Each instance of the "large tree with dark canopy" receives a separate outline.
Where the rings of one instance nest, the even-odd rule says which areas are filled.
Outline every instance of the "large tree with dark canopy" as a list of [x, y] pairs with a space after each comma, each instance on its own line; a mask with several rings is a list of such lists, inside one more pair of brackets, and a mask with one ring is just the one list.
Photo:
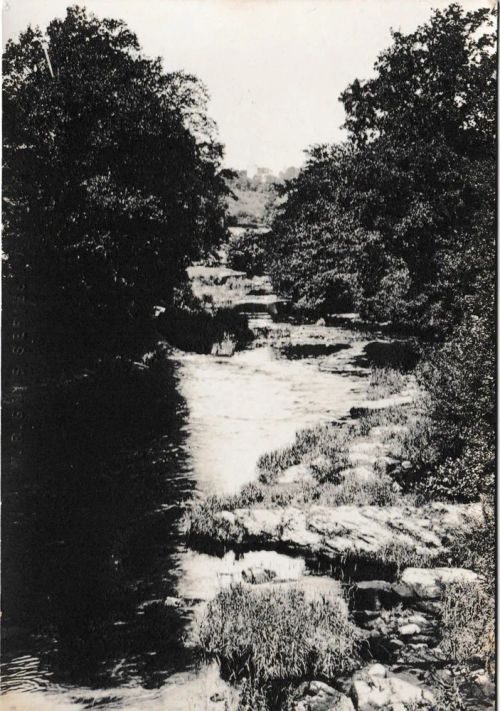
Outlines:
[[139, 353], [146, 345], [153, 304], [162, 299], [167, 302], [190, 261], [210, 251], [224, 235], [225, 174], [221, 169], [222, 148], [215, 138], [215, 127], [206, 115], [206, 91], [195, 77], [179, 72], [164, 72], [160, 59], [150, 60], [141, 55], [137, 37], [120, 21], [97, 18], [79, 7], [71, 7], [63, 20], [52, 20], [45, 33], [30, 27], [15, 41], [9, 41], [4, 54], [4, 203], [5, 301], [10, 305], [15, 292], [20, 294], [38, 364], [46, 357], [70, 360], [77, 355], [92, 356]]
[[[307, 301], [313, 305], [335, 305], [336, 296], [345, 302], [349, 291], [351, 300], [366, 316], [392, 320], [425, 331], [443, 332], [459, 320], [463, 308], [462, 297], [471, 294], [486, 254], [471, 260], [479, 225], [491, 227], [491, 191], [495, 181], [496, 62], [495, 35], [491, 31], [491, 14], [486, 8], [468, 13], [455, 3], [446, 9], [434, 12], [430, 21], [409, 35], [392, 32], [393, 44], [378, 57], [373, 79], [353, 82], [341, 96], [346, 112], [348, 139], [344, 147], [324, 147], [315, 149], [300, 176], [288, 184], [284, 202], [275, 220], [274, 271], [278, 286], [297, 290], [290, 282], [320, 285]], [[492, 251], [493, 233], [480, 243]], [[312, 249], [323, 261], [308, 258]]]

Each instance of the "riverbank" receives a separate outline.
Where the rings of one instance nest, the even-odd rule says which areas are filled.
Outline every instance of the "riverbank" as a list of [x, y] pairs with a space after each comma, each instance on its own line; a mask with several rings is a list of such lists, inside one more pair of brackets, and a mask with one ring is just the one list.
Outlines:
[[[436, 599], [412, 597], [400, 581], [407, 567], [427, 566], [428, 543], [435, 533], [433, 567], [471, 567], [449, 547], [450, 539], [459, 543], [467, 533], [470, 513], [482, 516], [478, 506], [429, 506], [425, 518], [415, 493], [395, 486], [411, 458], [403, 433], [411, 421], [420, 419], [421, 395], [406, 361], [404, 344], [378, 334], [316, 324], [278, 323], [256, 314], [250, 320], [254, 338], [250, 347], [228, 356], [180, 352], [171, 348], [108, 379], [96, 383], [88, 376], [60, 402], [31, 407], [45, 425], [33, 450], [40, 484], [31, 495], [13, 479], [9, 515], [20, 522], [27, 541], [34, 525], [37, 532], [36, 560], [51, 561], [38, 585], [25, 581], [33, 616], [18, 625], [10, 603], [5, 677], [12, 692], [34, 688], [55, 707], [100, 704], [102, 708], [141, 708], [206, 711], [246, 709], [286, 708], [289, 690], [298, 705], [350, 701], [356, 674], [374, 659], [386, 667], [384, 690], [401, 687], [397, 664], [429, 674], [423, 658], [410, 667], [405, 656], [386, 658], [383, 651], [424, 644], [433, 651], [445, 628], [433, 610]], [[267, 642], [282, 660], [293, 659], [293, 674], [286, 666], [261, 683], [245, 669], [250, 653], [245, 647], [243, 669], [233, 644], [252, 638], [252, 653], [263, 655], [259, 642], [268, 628]], [[183, 536], [181, 516], [216, 501], [217, 511], [209, 507], [205, 519], [213, 526], [222, 517], [234, 514], [238, 531], [233, 539], [217, 534]], [[59, 608], [70, 603], [79, 624], [61, 628]], [[412, 638], [398, 631], [419, 614], [427, 620]], [[67, 528], [71, 518], [71, 540], [58, 540], [53, 511]], [[279, 524], [259, 532], [254, 518], [259, 510]], [[286, 634], [286, 620], [310, 620], [303, 633]], [[27, 548], [17, 552], [26, 574], [36, 570]], [[97, 643], [100, 647], [99, 666], [88, 668], [84, 660]], [[67, 436], [60, 441], [56, 424], [61, 411], [65, 416]], [[478, 605], [487, 610], [484, 599], [467, 593], [475, 619]], [[342, 642], [345, 658], [332, 657], [331, 638]], [[399, 364], [402, 371], [373, 370], [385, 360]], [[418, 689], [436, 686], [411, 674], [410, 681]], [[56, 583], [57, 594], [48, 606], [42, 594]], [[203, 625], [214, 648], [205, 648], [198, 625]], [[247, 617], [235, 617], [241, 597], [246, 601]], [[325, 631], [318, 620], [318, 610], [331, 621]], [[227, 635], [216, 620], [241, 631]], [[310, 654], [291, 655], [298, 645], [312, 650]], [[350, 551], [341, 547], [342, 539], [357, 543]], [[81, 500], [86, 500], [85, 516], [78, 515]], [[91, 480], [93, 494], [84, 494]]]
[[[468, 708], [488, 707], [492, 701], [492, 598], [483, 555], [474, 555], [488, 531], [481, 503], [464, 504], [427, 500], [412, 486], [413, 462], [426, 425], [426, 394], [419, 389], [411, 372], [386, 369], [373, 371], [364, 388], [365, 399], [352, 407], [349, 418], [300, 431], [292, 445], [267, 453], [258, 460], [258, 480], [230, 496], [214, 496], [196, 500], [185, 516], [186, 538], [192, 547], [210, 552], [268, 550], [305, 560], [308, 571], [297, 579], [286, 580], [272, 566], [246, 570], [231, 592], [221, 591], [207, 607], [198, 626], [198, 646], [207, 657], [219, 659], [222, 671], [241, 692], [240, 708], [272, 708], [304, 709], [447, 708], [454, 694]], [[284, 631], [281, 619], [296, 615], [305, 620], [314, 612], [317, 599], [343, 607], [342, 624], [354, 625], [345, 657], [352, 667], [349, 674], [332, 668], [318, 672], [318, 660], [326, 653], [331, 635], [319, 621], [315, 642]], [[258, 673], [257, 659], [268, 657], [259, 621], [251, 611], [260, 610], [259, 617], [274, 621], [276, 632], [268, 631], [282, 658], [292, 658], [297, 645], [309, 650], [298, 667], [291, 662], [272, 675]], [[230, 632], [237, 620], [255, 640], [242, 650], [236, 647], [239, 636], [246, 640], [245, 629]], [[243, 624], [240, 611], [243, 594], [249, 613]]]

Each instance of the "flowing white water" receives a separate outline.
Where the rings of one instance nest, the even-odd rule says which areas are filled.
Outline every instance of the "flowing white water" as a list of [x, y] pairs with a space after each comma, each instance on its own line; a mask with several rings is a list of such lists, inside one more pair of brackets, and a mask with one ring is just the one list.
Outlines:
[[[204, 493], [233, 493], [255, 478], [257, 458], [267, 451], [290, 444], [298, 430], [345, 416], [359, 397], [360, 388], [359, 379], [320, 371], [318, 359], [288, 360], [279, 357], [272, 347], [263, 347], [238, 353], [233, 358], [212, 358], [196, 355], [184, 356], [180, 362], [180, 390], [188, 405], [189, 449], [198, 488]], [[346, 350], [338, 353], [345, 357]]]
[[[255, 478], [257, 458], [265, 452], [291, 443], [298, 429], [345, 417], [362, 396], [363, 382], [358, 376], [364, 373], [355, 362], [365, 342], [343, 329], [283, 326], [288, 335], [283, 339], [224, 358], [201, 355], [176, 354], [174, 358], [178, 388], [185, 401], [186, 415], [182, 429], [189, 466], [176, 477], [191, 477], [199, 493], [206, 494], [232, 493]], [[124, 681], [111, 688], [70, 687], [56, 682], [49, 667], [41, 671], [38, 657], [29, 655], [10, 658], [7, 673], [11, 676], [10, 691], [4, 698], [5, 708], [12, 711], [57, 710], [92, 708], [150, 711], [194, 711], [211, 708], [208, 696], [213, 695], [219, 682], [213, 666], [176, 672], [157, 688], [147, 689], [142, 680], [124, 674], [128, 663], [126, 659], [114, 664], [112, 677]], [[175, 595], [191, 601], [211, 599], [223, 586], [240, 579], [244, 568], [259, 566], [270, 567], [284, 578], [293, 579], [304, 573], [304, 563], [272, 552], [250, 552], [238, 561], [232, 552], [220, 559], [191, 551], [180, 545], [165, 566], [165, 576], [173, 582]], [[350, 345], [332, 354], [288, 359], [280, 347], [288, 345]], [[175, 506], [175, 502], [158, 502], [158, 508]], [[169, 595], [159, 587], [155, 595]]]

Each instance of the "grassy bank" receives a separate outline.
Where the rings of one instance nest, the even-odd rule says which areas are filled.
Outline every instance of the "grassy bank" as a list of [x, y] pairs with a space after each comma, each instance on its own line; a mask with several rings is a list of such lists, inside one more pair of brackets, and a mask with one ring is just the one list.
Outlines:
[[[429, 467], [440, 457], [433, 427], [431, 396], [418, 388], [415, 375], [396, 369], [375, 369], [368, 380], [365, 405], [359, 408], [360, 416], [342, 424], [329, 423], [300, 431], [291, 445], [265, 454], [258, 460], [258, 480], [244, 487], [236, 495], [199, 499], [192, 504], [185, 517], [186, 533], [193, 543], [200, 540], [238, 548], [241, 532], [237, 510], [264, 511], [271, 523], [283, 511], [284, 522], [290, 511], [306, 512], [320, 506], [333, 510], [341, 506], [364, 507], [405, 512], [411, 528], [417, 520], [427, 518], [429, 532], [434, 530], [433, 498], [419, 480], [422, 462]], [[456, 681], [452, 688], [444, 687], [438, 693], [437, 708], [462, 708], [478, 663], [492, 675], [494, 639], [492, 634], [494, 599], [494, 526], [486, 508], [483, 522], [473, 518], [444, 539], [445, 545], [437, 552], [420, 540], [396, 536], [373, 552], [349, 551], [335, 559], [317, 559], [320, 569], [348, 580], [368, 580], [372, 578], [397, 581], [404, 569], [449, 566], [472, 569], [482, 577], [476, 582], [447, 585], [438, 611], [443, 654]], [[341, 666], [320, 670], [311, 668], [305, 657], [299, 665], [296, 656], [301, 648], [311, 649], [307, 631], [316, 613], [304, 599], [294, 598], [271, 585], [264, 592], [239, 588], [221, 593], [207, 608], [199, 628], [198, 644], [205, 654], [217, 657], [223, 670], [242, 690], [240, 709], [286, 709], [298, 680], [320, 678], [334, 684]], [[318, 623], [324, 651], [333, 639], [347, 665], [355, 665], [358, 642], [347, 617], [342, 626], [345, 644], [338, 641], [339, 628]], [[275, 531], [270, 523], [258, 545], [265, 545], [266, 535], [272, 548]], [[401, 405], [401, 393], [415, 394]]]

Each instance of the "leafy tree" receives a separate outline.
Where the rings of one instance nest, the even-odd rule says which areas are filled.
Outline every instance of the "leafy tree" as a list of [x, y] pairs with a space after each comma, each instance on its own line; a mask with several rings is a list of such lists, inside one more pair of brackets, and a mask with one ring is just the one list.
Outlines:
[[[286, 184], [284, 202], [275, 219], [274, 275], [278, 288], [302, 294], [307, 301], [327, 309], [335, 308], [335, 293], [343, 302], [346, 285], [354, 303], [367, 318], [384, 319], [442, 336], [458, 322], [464, 307], [461, 298], [473, 291], [480, 264], [463, 258], [473, 250], [476, 222], [493, 207], [488, 193], [495, 176], [495, 37], [489, 29], [491, 15], [487, 9], [466, 13], [455, 3], [448, 8], [434, 13], [430, 21], [407, 36], [393, 31], [393, 43], [376, 61], [374, 78], [364, 82], [354, 81], [341, 96], [346, 110], [347, 145], [315, 148], [298, 178]], [[321, 285], [312, 300], [307, 293], [315, 282]]]
[[231, 238], [228, 245], [227, 256], [227, 263], [230, 268], [247, 272], [248, 276], [261, 275], [267, 271], [267, 242], [269, 238], [267, 233], [257, 232], [250, 230], [246, 230], [241, 236]]
[[346, 125], [350, 140], [357, 150], [358, 166], [353, 186], [353, 208], [363, 227], [379, 232], [387, 252], [403, 262], [408, 271], [407, 312], [399, 315], [424, 329], [449, 329], [459, 320], [462, 308], [458, 295], [471, 294], [478, 264], [468, 264], [460, 257], [469, 250], [474, 238], [474, 226], [481, 211], [490, 209], [489, 188], [494, 182], [495, 168], [496, 74], [495, 35], [488, 30], [492, 23], [487, 8], [467, 13], [456, 3], [444, 10], [434, 12], [430, 22], [409, 35], [393, 32], [393, 44], [377, 59], [375, 77], [365, 82], [355, 81], [341, 96], [347, 114]]
[[279, 291], [292, 299], [299, 307], [319, 313], [348, 308], [352, 305], [356, 289], [355, 241], [352, 235], [359, 229], [349, 212], [342, 207], [343, 194], [348, 183], [351, 157], [349, 150], [341, 147], [316, 146], [308, 151], [308, 159], [305, 166], [296, 178], [286, 182], [280, 190], [282, 199], [275, 209], [271, 236], [268, 241], [270, 272], [275, 286]]
[[4, 250], [7, 256], [5, 273], [7, 296], [23, 289], [25, 318], [35, 343], [37, 363], [43, 360], [43, 353], [53, 358], [140, 352], [150, 335], [148, 328], [154, 302], [162, 299], [168, 303], [189, 262], [215, 247], [225, 233], [224, 221], [225, 181], [220, 166], [223, 147], [215, 140], [214, 127], [206, 113], [206, 91], [195, 77], [179, 72], [164, 72], [160, 59], [150, 60], [141, 55], [137, 37], [120, 21], [109, 19], [100, 20], [77, 6], [68, 9], [65, 19], [51, 21], [45, 33], [30, 27], [15, 41], [8, 41], [4, 56]]

